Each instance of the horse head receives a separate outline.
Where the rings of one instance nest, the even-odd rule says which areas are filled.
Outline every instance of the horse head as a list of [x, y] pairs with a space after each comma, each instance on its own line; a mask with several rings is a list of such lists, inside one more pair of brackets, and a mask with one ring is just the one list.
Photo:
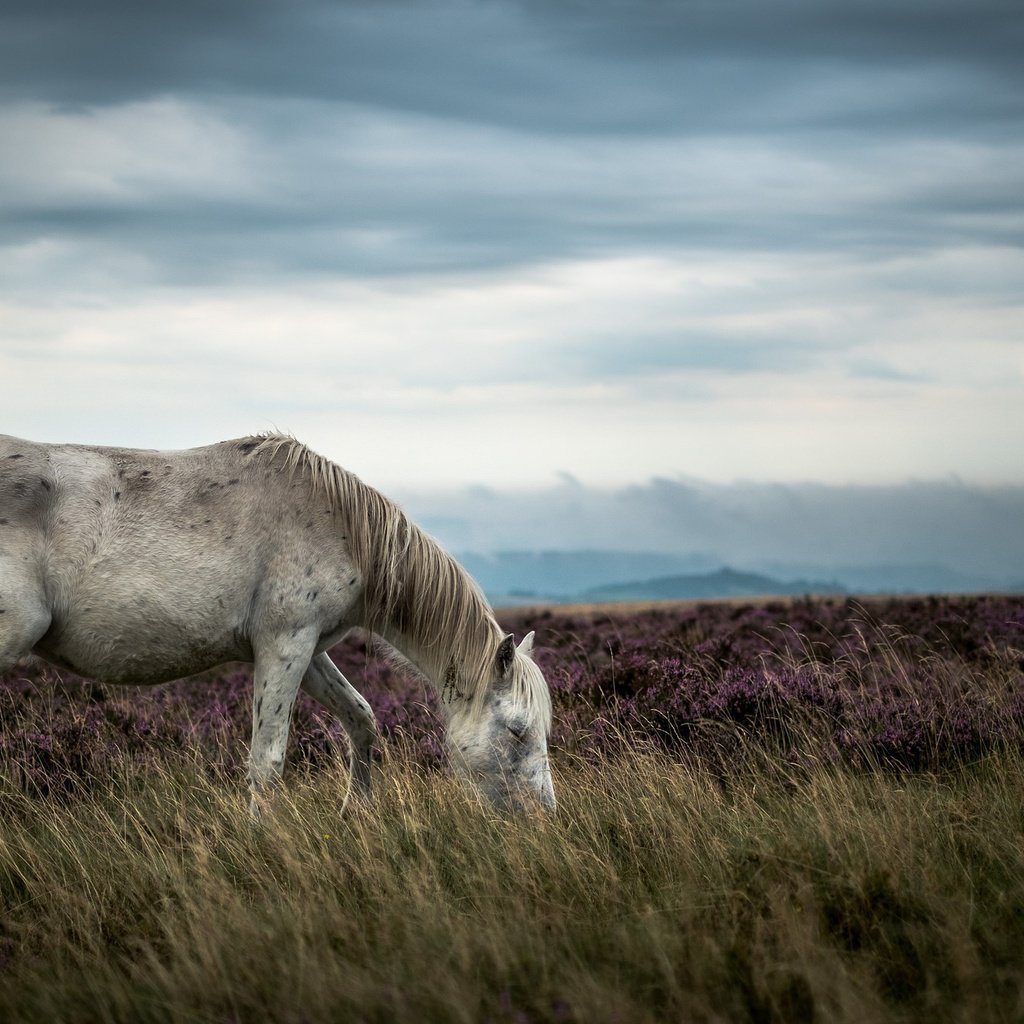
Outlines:
[[551, 718], [550, 694], [543, 675], [531, 656], [534, 635], [531, 631], [516, 648], [512, 633], [505, 636], [498, 648], [489, 685], [471, 697], [449, 702], [448, 740], [456, 770], [473, 783], [491, 804], [502, 811], [521, 811], [536, 805], [548, 810], [554, 810], [555, 800], [548, 758], [547, 741]]

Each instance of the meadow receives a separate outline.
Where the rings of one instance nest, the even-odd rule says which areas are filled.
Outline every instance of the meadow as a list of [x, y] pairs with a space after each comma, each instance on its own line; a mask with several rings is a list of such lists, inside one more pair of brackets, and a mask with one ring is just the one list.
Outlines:
[[505, 821], [477, 803], [447, 771], [440, 723], [424, 688], [356, 638], [331, 653], [372, 702], [382, 731], [375, 806], [338, 814], [348, 784], [341, 729], [304, 699], [297, 708], [286, 783], [270, 823], [249, 821], [244, 780], [251, 680], [241, 666], [147, 691], [99, 686], [32, 662], [0, 679], [0, 1019], [15, 1021], [905, 1021], [1011, 1021], [1024, 1016], [1024, 597], [984, 597], [769, 601], [626, 609], [521, 609], [501, 616], [518, 635], [533, 628], [556, 708], [551, 752], [559, 810]]

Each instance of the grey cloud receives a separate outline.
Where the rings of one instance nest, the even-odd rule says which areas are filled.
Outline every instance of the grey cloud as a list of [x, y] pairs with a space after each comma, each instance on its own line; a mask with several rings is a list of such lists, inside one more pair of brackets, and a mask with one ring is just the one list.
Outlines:
[[[161, 280], [208, 282], [276, 273], [379, 274], [461, 271], [635, 253], [716, 250], [904, 252], [960, 244], [1020, 244], [1015, 165], [995, 150], [980, 154], [969, 168], [936, 167], [919, 195], [899, 177], [913, 172], [916, 153], [889, 152], [885, 175], [853, 151], [848, 165], [839, 149], [815, 162], [812, 152], [737, 151], [726, 181], [719, 165], [730, 160], [727, 146], [712, 163], [686, 165], [687, 140], [677, 147], [604, 144], [589, 159], [570, 144], [445, 130], [443, 123], [419, 122], [397, 127], [396, 150], [377, 149], [373, 140], [349, 131], [348, 119], [330, 110], [295, 110], [299, 122], [280, 137], [256, 123], [248, 136], [251, 150], [238, 191], [257, 182], [254, 195], [227, 196], [223, 181], [204, 194], [202, 182], [192, 185], [192, 194], [163, 194], [158, 182], [148, 191], [119, 200], [71, 196], [62, 201], [9, 195], [0, 216], [9, 245], [54, 236], [95, 247], [91, 263], [104, 258], [104, 250], [136, 252]], [[773, 166], [763, 178], [756, 165], [766, 159]], [[219, 115], [231, 120], [236, 109], [221, 105]], [[330, 141], [336, 131], [349, 143]], [[793, 182], [785, 181], [787, 157]]]
[[[234, 197], [224, 180], [175, 191], [155, 179], [129, 197], [19, 195], [10, 188], [0, 206], [0, 221], [8, 246], [60, 238], [75, 251], [64, 265], [134, 262], [138, 275], [162, 282], [207, 283], [293, 274], [379, 275], [457, 272], [631, 253], [713, 250], [903, 252], [965, 244], [1020, 246], [1020, 48], [1024, 19], [1008, 4], [811, 2], [472, 3], [301, 2], [32, 4], [6, 3], [0, 36], [0, 94], [9, 104], [42, 101], [64, 111], [87, 112], [158, 97], [173, 97], [228, 124], [248, 142]], [[21, 177], [47, 179], [48, 167], [33, 165]], [[4, 159], [16, 168], [25, 157], [14, 149]], [[72, 165], [77, 154], [58, 152], [52, 158]]]
[[[106, 103], [168, 92], [266, 94], [372, 103], [405, 111], [473, 119], [533, 130], [630, 132], [663, 128], [755, 130], [813, 112], [811, 122], [843, 124], [848, 108], [897, 109], [899, 100], [880, 74], [886, 70], [940, 72], [933, 89], [902, 117], [950, 117], [949, 102], [959, 100], [964, 116], [977, 123], [978, 114], [1016, 118], [1020, 111], [998, 89], [959, 91], [940, 87], [953, 73], [1019, 84], [1022, 31], [1020, 13], [1012, 4], [943, 2], [889, 5], [848, 2], [588, 3], [378, 3], [88, 4], [10, 4], [0, 63], [6, 93], [70, 104]], [[850, 66], [861, 66], [852, 96], [830, 96], [815, 110], [816, 89]], [[795, 109], [780, 100], [794, 88]]]

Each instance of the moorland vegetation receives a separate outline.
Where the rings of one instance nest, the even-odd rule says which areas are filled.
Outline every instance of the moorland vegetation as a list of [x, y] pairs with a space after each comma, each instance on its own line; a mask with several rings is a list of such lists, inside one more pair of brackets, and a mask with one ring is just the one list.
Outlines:
[[0, 1017], [6, 1020], [147, 1021], [1003, 1021], [1024, 1015], [1024, 598], [1004, 596], [856, 601], [842, 599], [676, 605], [637, 610], [520, 609], [501, 616], [508, 629], [538, 631], [537, 656], [552, 687], [556, 718], [551, 744], [558, 813], [505, 820], [478, 803], [447, 771], [440, 720], [422, 685], [356, 638], [331, 653], [372, 702], [382, 731], [375, 803], [338, 814], [348, 784], [341, 728], [308, 702], [298, 704], [286, 783], [270, 823], [253, 826], [244, 794], [251, 680], [241, 666], [150, 690], [120, 689], [82, 681], [40, 663], [23, 664], [0, 681]]

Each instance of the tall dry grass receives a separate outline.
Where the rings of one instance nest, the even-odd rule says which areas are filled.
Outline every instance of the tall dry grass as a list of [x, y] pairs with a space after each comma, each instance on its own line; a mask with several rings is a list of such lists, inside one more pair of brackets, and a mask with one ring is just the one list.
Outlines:
[[329, 769], [292, 779], [267, 826], [252, 826], [239, 785], [190, 768], [184, 758], [146, 776], [118, 773], [56, 800], [28, 797], [11, 787], [0, 789], [0, 1019], [12, 1021], [724, 1021], [1003, 1021], [1024, 1015], [1024, 757], [1006, 749], [941, 775], [806, 766], [781, 773], [750, 758], [733, 772], [709, 774], [652, 752], [588, 762], [563, 755], [555, 766], [561, 806], [555, 816], [509, 820], [494, 817], [452, 780], [391, 752], [378, 777], [376, 806], [338, 818], [345, 776]]

